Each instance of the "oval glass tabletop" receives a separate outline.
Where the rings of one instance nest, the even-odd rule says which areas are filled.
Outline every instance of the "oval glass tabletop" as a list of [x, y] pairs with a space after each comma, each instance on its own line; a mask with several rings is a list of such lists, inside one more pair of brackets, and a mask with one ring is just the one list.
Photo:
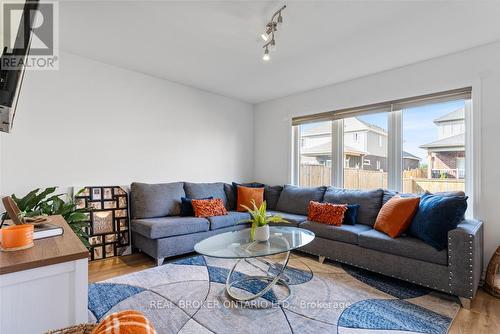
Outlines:
[[203, 255], [220, 258], [248, 258], [266, 256], [287, 252], [296, 249], [305, 245], [312, 241], [316, 235], [312, 232], [301, 228], [284, 226], [270, 226], [270, 237], [268, 241], [264, 242], [250, 241], [250, 228], [237, 231], [222, 233], [203, 240], [197, 243], [194, 248], [196, 252]]

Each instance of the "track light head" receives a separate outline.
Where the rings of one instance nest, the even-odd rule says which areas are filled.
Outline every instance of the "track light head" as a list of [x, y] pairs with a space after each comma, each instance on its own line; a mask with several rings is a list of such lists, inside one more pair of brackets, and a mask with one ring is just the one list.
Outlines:
[[268, 47], [266, 47], [264, 53], [263, 57], [261, 58], [265, 61], [269, 61], [270, 59], [270, 57]]
[[266, 43], [269, 39], [269, 35], [266, 31], [266, 33], [261, 34], [261, 37]]
[[283, 24], [283, 18], [281, 13], [280, 11], [278, 18], [277, 19], [277, 23], [281, 24], [282, 22]]

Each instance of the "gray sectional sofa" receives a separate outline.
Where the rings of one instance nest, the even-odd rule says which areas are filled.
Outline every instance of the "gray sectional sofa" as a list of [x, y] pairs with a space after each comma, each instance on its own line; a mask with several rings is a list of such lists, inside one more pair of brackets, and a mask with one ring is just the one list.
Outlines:
[[[464, 307], [468, 307], [477, 290], [481, 276], [483, 259], [483, 228], [481, 222], [474, 220], [463, 220], [457, 228], [448, 233], [448, 246], [446, 250], [438, 251], [420, 240], [409, 236], [403, 236], [393, 239], [373, 228], [379, 209], [396, 193], [381, 189], [366, 191], [349, 190], [330, 187], [304, 188], [288, 186], [265, 187], [265, 196], [270, 214], [278, 214], [294, 225], [315, 232], [316, 238], [312, 242], [299, 250], [318, 256], [321, 262], [326, 258], [355, 266], [445, 292], [459, 297]], [[248, 214], [234, 211], [235, 195], [232, 185], [222, 183], [198, 183], [179, 182], [166, 184], [152, 184], [135, 183], [131, 185], [131, 220], [132, 240], [134, 247], [156, 259], [159, 266], [165, 258], [192, 252], [196, 243], [211, 235], [245, 228], [249, 225], [235, 223], [241, 220], [248, 218]], [[339, 227], [322, 224], [307, 220], [307, 207], [310, 200], [344, 204], [360, 204], [356, 225], [343, 225]], [[228, 215], [208, 218], [179, 217], [181, 198], [186, 196], [192, 198], [203, 198], [207, 197], [222, 198], [228, 210]]]

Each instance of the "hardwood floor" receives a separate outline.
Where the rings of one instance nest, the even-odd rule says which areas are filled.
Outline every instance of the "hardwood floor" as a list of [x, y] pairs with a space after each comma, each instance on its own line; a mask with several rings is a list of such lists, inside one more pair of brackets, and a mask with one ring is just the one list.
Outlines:
[[88, 271], [90, 283], [105, 280], [110, 278], [135, 272], [150, 268], [155, 266], [155, 261], [151, 258], [141, 253], [138, 253], [130, 255], [89, 262], [89, 269]]
[[[476, 297], [472, 302], [471, 309], [467, 310], [462, 308], [451, 326], [449, 334], [493, 334], [500, 333], [500, 299], [495, 298], [480, 289]], [[103, 280], [122, 275], [139, 271], [155, 266], [154, 260], [143, 254], [139, 253], [130, 255], [91, 262], [89, 265], [89, 282], [94, 282]]]

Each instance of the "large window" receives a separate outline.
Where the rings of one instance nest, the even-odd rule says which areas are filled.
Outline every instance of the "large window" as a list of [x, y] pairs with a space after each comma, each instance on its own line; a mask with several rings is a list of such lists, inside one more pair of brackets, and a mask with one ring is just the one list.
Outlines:
[[464, 99], [445, 103], [431, 104], [402, 110], [403, 150], [403, 172], [402, 176], [404, 192], [415, 193], [465, 190], [465, 125], [466, 113]]
[[319, 122], [301, 125], [299, 127], [299, 133], [300, 143], [298, 151], [299, 156], [298, 181], [299, 185], [307, 187], [312, 187], [331, 184], [332, 166], [332, 121]]
[[293, 179], [295, 183], [304, 186], [330, 185], [352, 189], [365, 189], [386, 188], [409, 193], [415, 193], [465, 190], [466, 181], [467, 149], [467, 121], [470, 117], [470, 89], [462, 89], [432, 95], [383, 103], [364, 107], [347, 109], [293, 119], [295, 141]]
[[343, 131], [344, 135], [343, 148], [344, 161], [343, 180], [343, 187], [351, 189], [364, 189], [387, 188], [388, 138], [388, 112], [373, 114], [347, 118], [343, 119]]

